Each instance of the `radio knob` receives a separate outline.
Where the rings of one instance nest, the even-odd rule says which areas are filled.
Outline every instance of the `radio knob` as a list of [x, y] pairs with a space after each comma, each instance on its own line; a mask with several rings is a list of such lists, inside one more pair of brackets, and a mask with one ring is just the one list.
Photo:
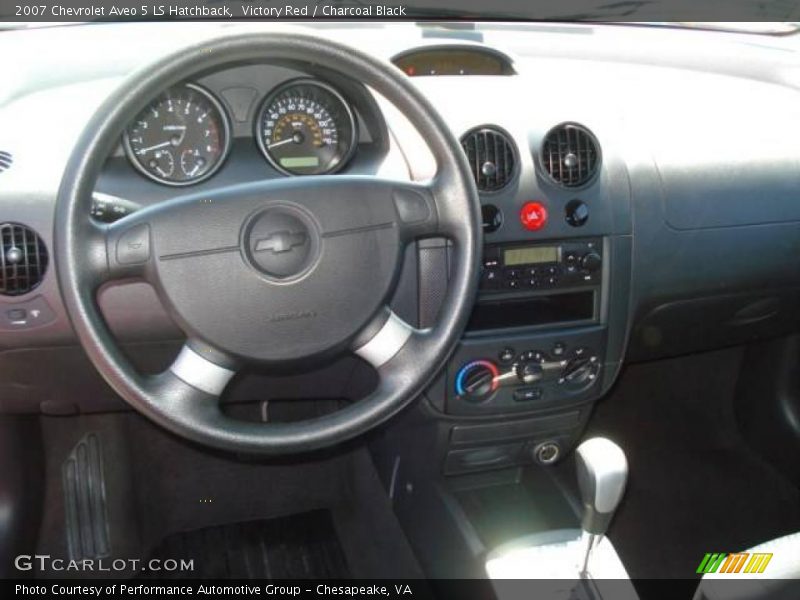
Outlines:
[[594, 272], [598, 270], [602, 265], [602, 258], [600, 254], [594, 251], [590, 251], [582, 257], [581, 262], [581, 267], [586, 271], [590, 272]]

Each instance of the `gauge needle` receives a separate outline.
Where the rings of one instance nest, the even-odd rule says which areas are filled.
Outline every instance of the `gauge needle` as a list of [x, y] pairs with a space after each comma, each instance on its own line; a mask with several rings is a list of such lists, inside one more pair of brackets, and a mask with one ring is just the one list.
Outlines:
[[268, 145], [268, 149], [270, 149], [290, 143], [294, 143], [295, 141], [294, 137], [290, 137], [290, 138], [285, 139], [275, 143]]
[[146, 148], [140, 150], [138, 154], [144, 154], [153, 150], [154, 150], [171, 145], [171, 141], [167, 141], [156, 145]]

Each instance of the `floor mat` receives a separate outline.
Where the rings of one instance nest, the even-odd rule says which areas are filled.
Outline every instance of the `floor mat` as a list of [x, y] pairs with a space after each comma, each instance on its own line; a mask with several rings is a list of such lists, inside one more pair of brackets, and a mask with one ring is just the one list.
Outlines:
[[747, 446], [738, 433], [733, 412], [733, 397], [741, 360], [740, 350], [733, 349], [630, 366], [609, 396], [600, 402], [589, 424], [589, 435], [603, 434], [620, 443], [627, 455], [630, 467], [629, 485], [609, 533], [632, 578], [693, 578], [704, 553], [738, 551], [800, 529], [800, 491]]
[[334, 529], [330, 512], [325, 509], [282, 518], [238, 523], [170, 535], [158, 547], [151, 558], [164, 559], [185, 559], [194, 561], [194, 570], [181, 573], [164, 573], [164, 577], [177, 577], [212, 579], [330, 579], [349, 578], [350, 574], [345, 558]]
[[[318, 527], [332, 540], [331, 522], [350, 577], [358, 579], [416, 579], [425, 577], [392, 509], [392, 505], [363, 442], [294, 457], [254, 458], [207, 449], [174, 436], [133, 411], [71, 417], [44, 417], [40, 418], [46, 471], [42, 521], [35, 548], [25, 548], [26, 554], [42, 554], [68, 559], [65, 496], [62, 483], [62, 465], [81, 439], [91, 432], [99, 436], [104, 454], [106, 501], [111, 554], [106, 561], [150, 556], [165, 538], [179, 532], [194, 532], [228, 523], [256, 524], [279, 517], [325, 511], [329, 514]], [[41, 576], [63, 577], [63, 571], [53, 571]], [[136, 572], [124, 572], [119, 577], [135, 577]]]

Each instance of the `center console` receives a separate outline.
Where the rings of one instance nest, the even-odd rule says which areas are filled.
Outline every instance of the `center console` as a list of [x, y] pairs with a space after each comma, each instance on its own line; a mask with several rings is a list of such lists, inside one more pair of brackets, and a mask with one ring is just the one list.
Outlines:
[[603, 331], [599, 328], [577, 335], [565, 331], [548, 334], [503, 334], [503, 330], [599, 322], [604, 246], [601, 239], [530, 244], [491, 245], [486, 248], [481, 287], [482, 294], [468, 326], [469, 333], [451, 362], [445, 409], [450, 414], [476, 415], [528, 411], [549, 406], [557, 406], [578, 400], [596, 383], [602, 366]]
[[[610, 336], [610, 325], [619, 328], [625, 317], [612, 311], [611, 298], [617, 299], [620, 275], [629, 276], [625, 267], [626, 243], [607, 235], [533, 241], [490, 243], [485, 246], [479, 295], [464, 337], [447, 365], [443, 381], [427, 395], [432, 404], [452, 421], [445, 443], [442, 470], [446, 476], [532, 463], [551, 465], [562, 459], [577, 441], [593, 402], [601, 396], [619, 367], [621, 351], [619, 331]], [[627, 310], [626, 296], [616, 302]], [[618, 257], [621, 268], [615, 269], [614, 259]]]
[[[543, 167], [534, 153], [532, 165], [521, 152], [514, 155], [523, 162], [521, 173], [501, 190], [481, 195], [484, 218], [484, 242], [479, 291], [465, 332], [441, 373], [419, 401], [393, 421], [373, 444], [373, 458], [400, 519], [429, 576], [445, 578], [486, 577], [485, 558], [490, 551], [515, 538], [559, 529], [574, 530], [579, 522], [572, 452], [582, 435], [594, 405], [611, 387], [621, 367], [629, 327], [633, 238], [629, 186], [624, 161], [605, 150], [601, 169], [583, 185], [561, 185], [542, 175]], [[447, 285], [452, 250], [445, 240], [426, 240], [418, 245], [415, 258], [418, 327], [434, 325]], [[574, 140], [534, 131], [514, 141], [519, 149], [529, 145], [535, 150], [537, 137], [553, 138], [553, 157]], [[482, 130], [465, 148], [470, 159], [499, 145], [489, 143], [491, 135]], [[578, 160], [566, 152], [563, 161]]]

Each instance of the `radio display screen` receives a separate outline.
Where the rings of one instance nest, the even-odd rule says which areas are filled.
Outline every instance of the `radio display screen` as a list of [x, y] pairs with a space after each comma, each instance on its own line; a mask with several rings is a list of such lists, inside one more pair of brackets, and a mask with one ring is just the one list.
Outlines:
[[504, 250], [503, 262], [505, 266], [511, 266], [557, 262], [558, 260], [558, 247], [533, 246], [529, 247], [516, 248]]

